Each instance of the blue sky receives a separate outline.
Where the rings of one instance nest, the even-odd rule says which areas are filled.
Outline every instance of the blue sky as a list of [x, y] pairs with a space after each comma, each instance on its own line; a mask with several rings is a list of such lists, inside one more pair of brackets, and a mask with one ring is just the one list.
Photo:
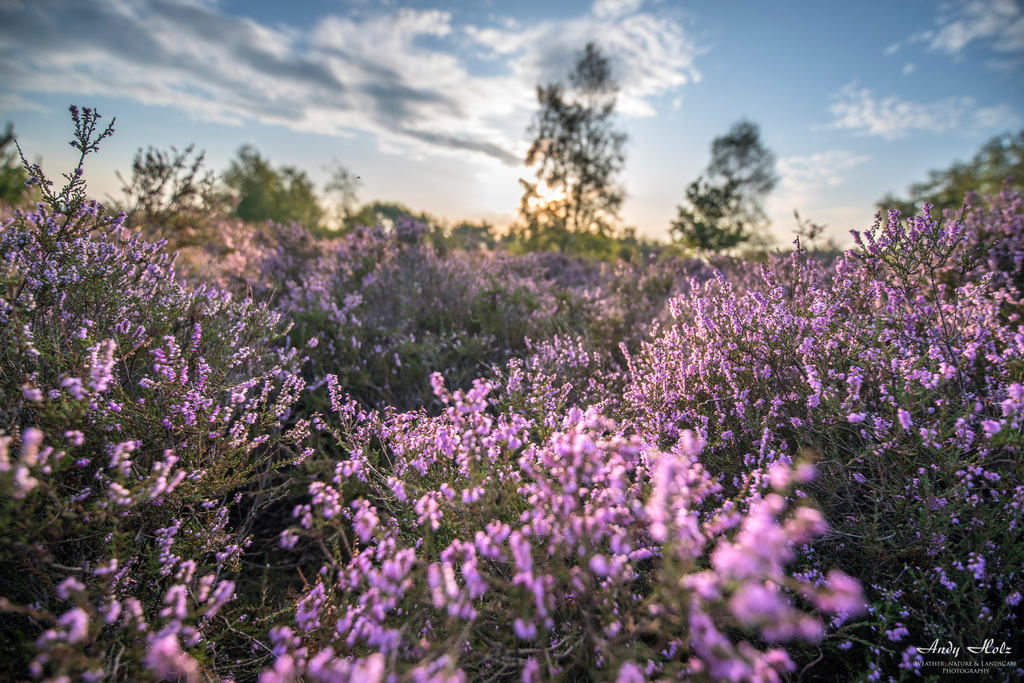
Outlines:
[[11, 121], [24, 150], [54, 176], [70, 163], [68, 104], [92, 106], [117, 119], [117, 133], [89, 163], [87, 177], [96, 196], [119, 193], [114, 171], [128, 172], [135, 149], [149, 145], [205, 148], [210, 167], [222, 171], [241, 144], [254, 144], [275, 164], [302, 167], [319, 183], [327, 181], [327, 165], [338, 161], [363, 178], [360, 200], [399, 201], [449, 220], [485, 219], [503, 228], [514, 219], [521, 192], [517, 179], [534, 177], [521, 161], [530, 142], [527, 129], [536, 110], [536, 85], [565, 79], [576, 54], [591, 39], [610, 57], [620, 88], [618, 125], [628, 133], [623, 221], [648, 236], [664, 239], [686, 187], [707, 166], [710, 142], [744, 116], [760, 125], [763, 141], [776, 153], [781, 181], [766, 203], [779, 245], [792, 242], [793, 212], [829, 226], [829, 235], [844, 243], [850, 231], [871, 225], [875, 200], [959, 159], [967, 159], [991, 136], [1024, 128], [1024, 9], [1017, 0], [845, 2], [728, 0], [692, 2], [609, 0], [590, 2], [421, 2], [206, 0], [0, 0], [0, 122]]

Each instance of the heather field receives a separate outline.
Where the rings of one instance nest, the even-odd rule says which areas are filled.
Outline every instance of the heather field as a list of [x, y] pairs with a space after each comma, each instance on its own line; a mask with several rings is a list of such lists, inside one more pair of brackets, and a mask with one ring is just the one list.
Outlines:
[[[299, 223], [248, 225], [225, 211], [118, 214], [90, 200], [81, 163], [60, 181], [27, 164], [38, 204], [6, 209], [0, 229], [0, 678], [16, 681], [228, 681], [354, 683], [757, 681], [1021, 680], [1024, 551], [1024, 305], [1024, 198], [1012, 191], [973, 197], [962, 214], [880, 215], [845, 253], [798, 249], [760, 262], [670, 250], [626, 252], [627, 259], [592, 261], [561, 254], [464, 247], [453, 235], [409, 216], [330, 234], [310, 232]], [[93, 112], [75, 113], [77, 148], [84, 160], [104, 137]]]

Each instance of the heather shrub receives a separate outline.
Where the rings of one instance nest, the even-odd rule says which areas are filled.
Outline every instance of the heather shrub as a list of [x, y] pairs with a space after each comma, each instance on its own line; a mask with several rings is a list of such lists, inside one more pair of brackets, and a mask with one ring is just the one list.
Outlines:
[[[292, 337], [300, 344], [316, 338], [306, 376], [310, 383], [322, 385], [327, 373], [336, 375], [344, 388], [366, 406], [407, 410], [434, 403], [428, 376], [439, 370], [456, 386], [469, 389], [474, 379], [491, 373], [492, 366], [502, 366], [511, 357], [528, 353], [527, 340], [551, 337], [557, 330], [575, 331], [597, 312], [587, 300], [544, 279], [533, 260], [459, 251], [440, 252], [424, 237], [427, 226], [407, 218], [398, 220], [389, 232], [379, 228], [359, 228], [335, 240], [320, 242], [314, 257], [303, 260], [301, 266], [289, 269], [283, 254], [264, 259], [264, 282], [281, 284], [273, 300], [295, 321]], [[327, 405], [322, 393], [318, 410]]]
[[967, 199], [978, 207], [967, 213], [964, 221], [965, 233], [964, 249], [974, 253], [982, 262], [974, 275], [991, 273], [995, 286], [1009, 282], [1019, 290], [1024, 284], [1024, 198], [1018, 193], [1007, 190], [995, 195], [987, 195], [980, 200], [976, 195], [969, 195]]
[[814, 468], [778, 466], [752, 474], [749, 487], [726, 498], [698, 461], [702, 443], [688, 431], [668, 453], [650, 449], [638, 437], [627, 437], [595, 410], [549, 411], [559, 399], [545, 382], [535, 386], [514, 363], [500, 396], [483, 380], [466, 393], [445, 391], [440, 374], [431, 379], [444, 413], [369, 413], [343, 396], [331, 377], [332, 401], [342, 427], [332, 431], [348, 452], [327, 476], [309, 484], [310, 503], [295, 507], [296, 526], [281, 533], [281, 545], [300, 554], [319, 544], [327, 559], [315, 582], [298, 600], [294, 625], [277, 627], [272, 634], [278, 659], [259, 681], [391, 680], [394, 675], [413, 680], [647, 680], [648, 676], [667, 679], [776, 681], [796, 668], [784, 649], [773, 645], [794, 640], [821, 641], [826, 628], [812, 610], [852, 617], [864, 610], [859, 585], [841, 572], [830, 572], [826, 586], [795, 579], [784, 571], [796, 548], [826, 530], [817, 509], [784, 497], [794, 483], [808, 481]]
[[813, 453], [821, 475], [801, 490], [818, 501], [831, 528], [801, 560], [805, 577], [820, 576], [825, 567], [836, 563], [864, 582], [872, 609], [849, 639], [829, 640], [829, 670], [848, 680], [877, 673], [903, 678], [917, 672], [922, 660], [915, 648], [945, 640], [1014, 642], [1024, 548], [1020, 539], [1024, 481], [1020, 455], [1022, 353], [1021, 304], [1010, 274], [984, 268], [1003, 265], [999, 244], [989, 249], [997, 257], [979, 262], [973, 241], [986, 231], [1019, 230], [1019, 198], [1004, 196], [993, 203], [1009, 210], [971, 216], [972, 231], [961, 222], [918, 217], [902, 223], [896, 213], [857, 240], [858, 246], [828, 270], [799, 251], [774, 268], [765, 267], [741, 296], [723, 276], [672, 301], [673, 324], [657, 333], [630, 361], [631, 379], [623, 403], [631, 408], [629, 423], [645, 441], [669, 449], [688, 428], [708, 441], [701, 461], [729, 491], [745, 486], [746, 472]]
[[[939, 641], [1014, 643], [1020, 608], [1024, 332], [1021, 328], [1021, 197], [1006, 191], [957, 221], [889, 216], [835, 261], [798, 252], [767, 264], [661, 257], [609, 264], [451, 248], [431, 227], [408, 216], [322, 240], [297, 223], [247, 226], [215, 209], [209, 187], [179, 156], [142, 159], [135, 223], [86, 199], [83, 161], [113, 129], [100, 130], [96, 112], [72, 110], [80, 161], [58, 191], [36, 166], [25, 164], [42, 202], [33, 210], [10, 211], [0, 226], [0, 419], [0, 652], [18, 680], [432, 681], [873, 680], [929, 676], [917, 648]], [[146, 238], [176, 234], [177, 261]]]
[[288, 330], [280, 315], [250, 301], [235, 302], [229, 294], [207, 289], [187, 290], [176, 283], [171, 262], [156, 246], [125, 235], [121, 217], [105, 216], [102, 207], [85, 199], [82, 161], [112, 129], [97, 135], [97, 113], [72, 109], [81, 161], [58, 192], [36, 165], [29, 170], [44, 199], [35, 211], [15, 213], [0, 229], [2, 301], [0, 336], [3, 430], [0, 448], [0, 650], [15, 679], [154, 680], [182, 675], [194, 681], [203, 664], [214, 658], [226, 625], [214, 617], [235, 594], [235, 576], [250, 530], [235, 518], [242, 497], [261, 497], [259, 481], [281, 461], [297, 458], [291, 446], [302, 437], [302, 426], [285, 433], [279, 427], [305, 384], [297, 374], [301, 360], [294, 350], [280, 351], [273, 344]]

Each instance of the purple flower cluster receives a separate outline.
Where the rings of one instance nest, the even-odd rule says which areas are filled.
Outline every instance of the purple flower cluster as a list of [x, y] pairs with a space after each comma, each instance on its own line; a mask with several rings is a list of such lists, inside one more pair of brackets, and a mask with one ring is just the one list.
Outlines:
[[[625, 392], [626, 420], [647, 443], [673, 444], [690, 428], [707, 444], [702, 460], [731, 491], [749, 486], [770, 463], [788, 464], [801, 454], [817, 459], [821, 476], [796, 491], [819, 500], [832, 529], [805, 560], [811, 572], [821, 576], [834, 561], [871, 586], [873, 629], [931, 638], [952, 603], [964, 605], [968, 622], [984, 624], [980, 638], [1011, 639], [1017, 617], [1002, 598], [1019, 577], [1022, 488], [1020, 403], [1024, 339], [1018, 290], [1019, 259], [1009, 256], [1023, 227], [1020, 198], [1005, 194], [964, 223], [915, 217], [903, 222], [895, 213], [856, 240], [860, 246], [826, 268], [799, 251], [766, 267], [739, 288], [722, 275], [671, 301], [672, 323], [628, 358], [630, 383]], [[994, 232], [1005, 238], [986, 261], [978, 256], [979, 239]], [[881, 641], [872, 658], [887, 650], [893, 667], [900, 663], [898, 650]], [[935, 599], [935, 586], [944, 584], [954, 595]], [[1010, 271], [986, 270], [1000, 264]]]
[[[720, 620], [723, 612], [765, 641], [822, 640], [826, 627], [820, 618], [798, 606], [803, 599], [826, 615], [857, 616], [866, 608], [858, 583], [835, 569], [822, 586], [800, 581], [785, 573], [800, 547], [828, 530], [818, 510], [786, 500], [792, 482], [809, 480], [813, 470], [775, 465], [770, 476], [779, 490], [766, 493], [754, 486], [728, 501], [699, 461], [703, 443], [688, 431], [670, 452], [661, 452], [626, 434], [596, 410], [568, 409], [553, 427], [507, 407], [506, 398], [481, 381], [471, 391], [448, 393], [437, 374], [432, 382], [445, 411], [438, 417], [416, 414], [367, 414], [336, 397], [339, 413], [359, 415], [348, 430], [335, 432], [349, 453], [331, 482], [314, 481], [309, 488], [314, 500], [302, 525], [289, 531], [288, 545], [297, 537], [342, 538], [348, 559], [321, 570], [321, 579], [299, 600], [297, 618], [301, 633], [262, 680], [283, 681], [310, 674], [309, 643], [330, 639], [332, 657], [348, 657], [359, 663], [378, 652], [389, 660], [388, 669], [428, 680], [512, 674], [558, 676], [583, 652], [597, 658], [598, 668], [639, 680], [685, 673], [749, 680], [773, 680], [795, 666], [784, 649], [759, 650], [746, 639], [736, 641]], [[642, 674], [629, 654], [645, 635], [667, 644], [665, 652], [642, 659]], [[353, 482], [371, 492], [351, 502], [352, 515], [343, 515], [337, 502]], [[515, 390], [541, 402], [549, 387], [520, 379]], [[389, 455], [386, 465], [373, 444], [381, 443]], [[535, 647], [546, 654], [540, 661], [531, 657]], [[667, 643], [686, 643], [684, 653]]]

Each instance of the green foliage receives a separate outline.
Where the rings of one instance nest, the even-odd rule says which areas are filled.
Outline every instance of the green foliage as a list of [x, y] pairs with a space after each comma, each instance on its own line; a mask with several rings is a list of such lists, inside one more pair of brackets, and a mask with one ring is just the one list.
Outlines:
[[377, 201], [363, 205], [358, 211], [349, 214], [344, 220], [344, 231], [349, 232], [358, 226], [373, 227], [381, 225], [387, 228], [394, 225], [402, 216], [407, 216], [428, 226], [436, 225], [436, 219], [424, 212], [416, 213], [401, 203]]
[[955, 162], [947, 170], [929, 170], [927, 181], [910, 185], [906, 198], [899, 198], [890, 192], [876, 204], [880, 210], [898, 209], [904, 217], [918, 214], [925, 204], [933, 205], [933, 215], [942, 215], [945, 210], [959, 211], [965, 203], [965, 196], [969, 191], [981, 195], [998, 193], [1008, 178], [1013, 177], [1008, 188], [1019, 192], [1024, 186], [1024, 129], [1015, 134], [1006, 134], [994, 137], [984, 144], [969, 162]]
[[686, 189], [688, 206], [678, 206], [679, 218], [672, 223], [670, 231], [675, 241], [689, 248], [719, 252], [731, 249], [754, 238], [767, 221], [761, 203], [763, 199], [775, 186], [777, 179], [774, 169], [775, 157], [762, 143], [757, 125], [745, 120], [735, 123], [728, 133], [715, 139], [712, 144], [712, 159], [707, 169], [707, 181], [702, 175]]
[[483, 220], [480, 224], [476, 224], [468, 222], [462, 222], [447, 232], [447, 238], [449, 245], [453, 248], [469, 251], [478, 251], [482, 249], [492, 250], [496, 247], [497, 241], [493, 226]]
[[276, 169], [252, 146], [246, 145], [238, 150], [238, 156], [223, 175], [223, 182], [242, 197], [236, 209], [237, 216], [247, 222], [252, 223], [270, 220], [281, 223], [298, 222], [310, 229], [318, 229], [324, 214], [312, 183], [305, 172], [293, 167], [287, 166]]
[[13, 124], [8, 123], [5, 133], [0, 138], [0, 202], [11, 204], [16, 204], [23, 200], [27, 193], [26, 181], [30, 178], [22, 165], [18, 156], [10, 147], [15, 143]]
[[524, 190], [519, 211], [524, 223], [515, 229], [515, 235], [532, 249], [546, 250], [555, 247], [564, 252], [571, 252], [578, 236], [591, 233], [609, 235], [616, 226], [624, 192], [615, 182], [615, 176], [621, 171], [624, 161], [623, 147], [627, 136], [612, 126], [618, 86], [612, 80], [609, 61], [594, 43], [588, 43], [569, 78], [575, 98], [569, 99], [562, 84], [538, 85], [537, 94], [540, 109], [532, 127], [535, 138], [525, 158], [526, 166], [537, 166], [537, 183], [520, 180]]

